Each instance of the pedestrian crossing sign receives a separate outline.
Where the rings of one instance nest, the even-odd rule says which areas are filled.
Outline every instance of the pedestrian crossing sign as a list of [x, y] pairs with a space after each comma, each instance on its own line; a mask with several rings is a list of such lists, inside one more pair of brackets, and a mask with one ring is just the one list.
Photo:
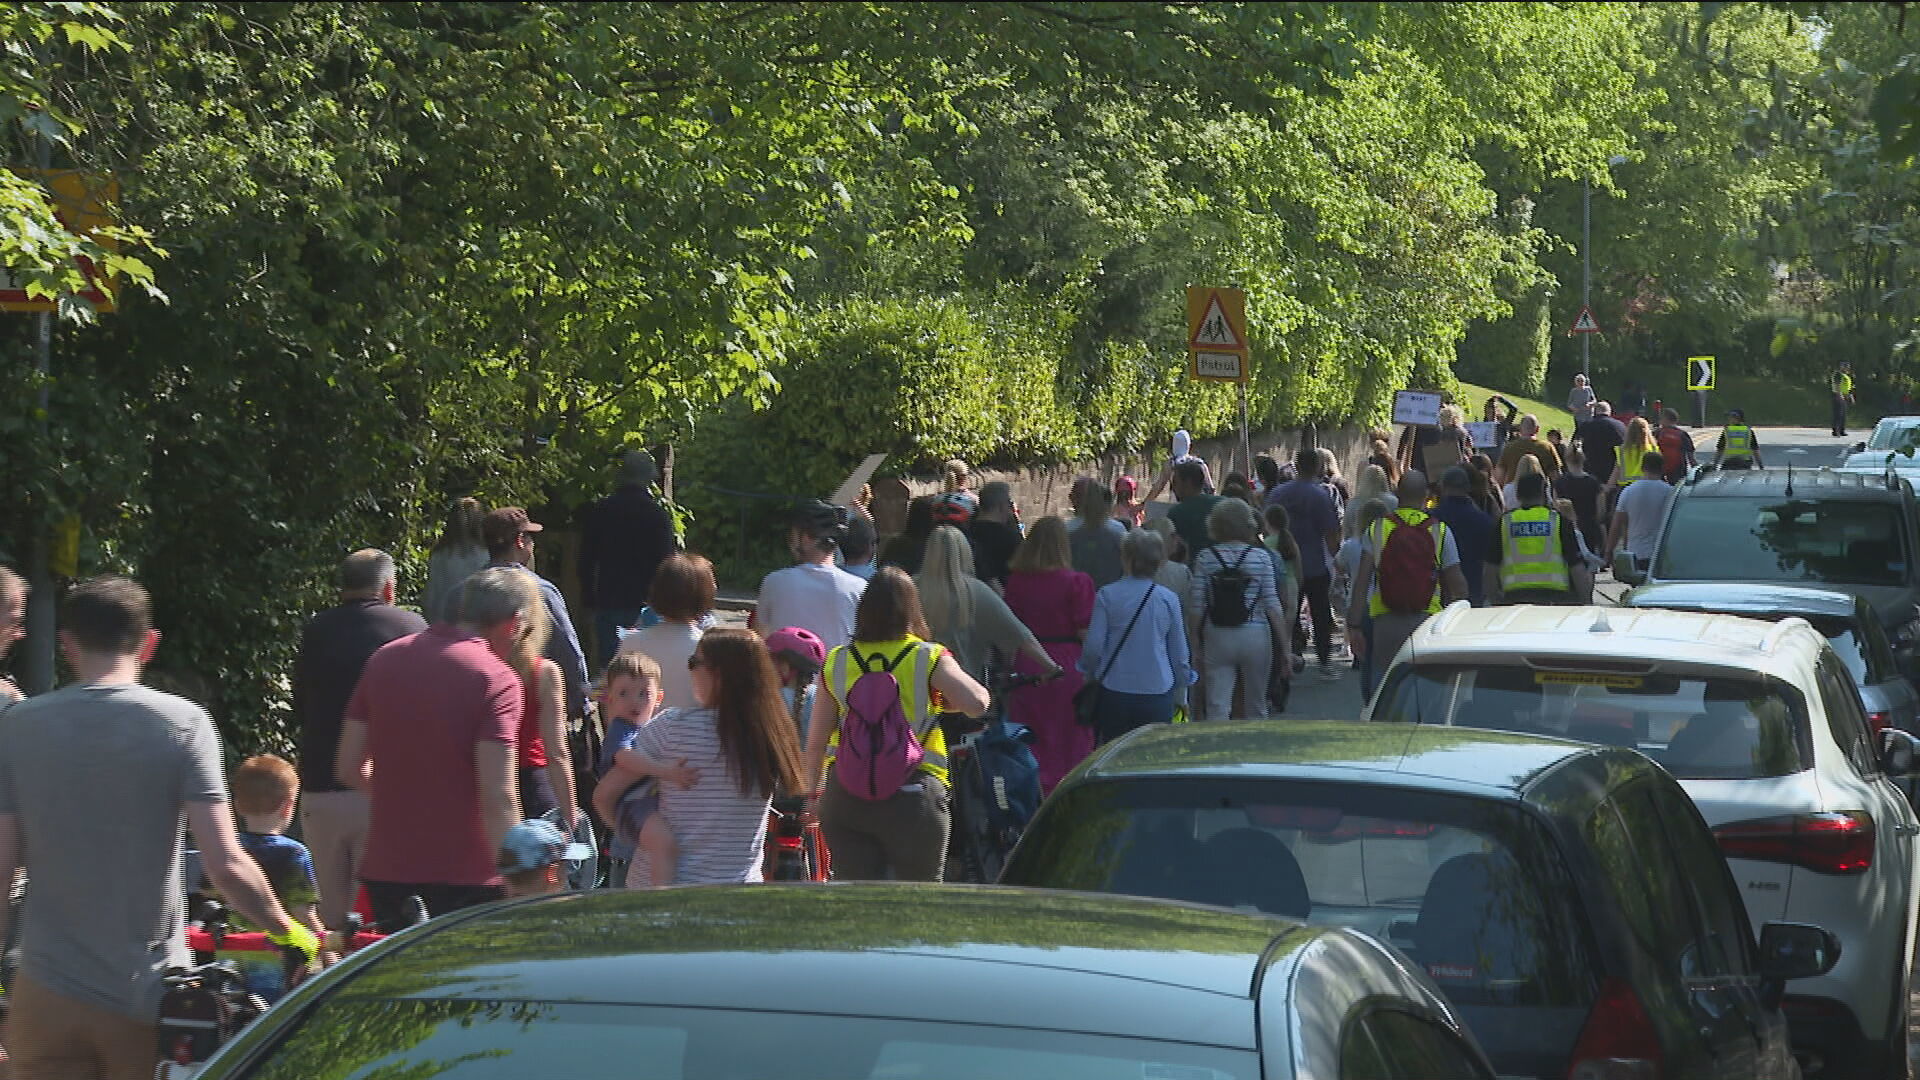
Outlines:
[[1716, 360], [1715, 356], [1695, 356], [1687, 359], [1687, 390], [1692, 391], [1710, 391], [1715, 388]]
[[1244, 290], [1231, 288], [1189, 286], [1187, 291], [1190, 373], [1197, 380], [1247, 382], [1250, 367]]

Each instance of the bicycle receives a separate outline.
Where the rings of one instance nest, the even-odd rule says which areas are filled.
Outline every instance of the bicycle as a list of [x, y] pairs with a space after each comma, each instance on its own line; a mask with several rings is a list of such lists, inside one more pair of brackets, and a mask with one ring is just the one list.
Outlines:
[[988, 678], [993, 704], [976, 729], [950, 734], [948, 746], [952, 825], [947, 880], [988, 884], [995, 882], [1040, 801], [1038, 764], [1028, 747], [1026, 729], [1005, 721], [1006, 697], [1012, 690], [1049, 681], [1054, 675], [1042, 673], [1020, 675], [1011, 673]]

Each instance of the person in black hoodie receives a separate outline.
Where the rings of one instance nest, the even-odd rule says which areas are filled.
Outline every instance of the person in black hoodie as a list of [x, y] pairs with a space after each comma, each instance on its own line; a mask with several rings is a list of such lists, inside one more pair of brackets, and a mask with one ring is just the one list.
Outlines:
[[639, 450], [624, 455], [621, 485], [614, 493], [594, 504], [587, 512], [577, 562], [582, 595], [593, 612], [595, 670], [602, 669], [618, 647], [618, 628], [636, 626], [658, 564], [679, 549], [672, 519], [653, 497], [649, 488], [658, 474], [652, 456]]

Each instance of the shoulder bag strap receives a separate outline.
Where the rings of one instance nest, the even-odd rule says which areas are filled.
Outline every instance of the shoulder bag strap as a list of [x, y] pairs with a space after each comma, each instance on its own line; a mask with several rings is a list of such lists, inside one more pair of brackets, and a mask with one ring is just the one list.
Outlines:
[[1124, 646], [1153, 594], [1154, 585], [1149, 581], [1147, 590], [1119, 640], [1115, 644], [1113, 651], [1096, 682], [1103, 684], [1117, 660], [1118, 654]]

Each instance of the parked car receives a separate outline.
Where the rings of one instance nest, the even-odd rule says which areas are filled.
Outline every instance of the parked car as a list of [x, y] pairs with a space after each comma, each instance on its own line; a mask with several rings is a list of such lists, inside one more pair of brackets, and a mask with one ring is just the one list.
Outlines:
[[1424, 623], [1386, 673], [1368, 719], [1545, 733], [1634, 748], [1660, 763], [1677, 778], [1712, 828], [1756, 926], [1777, 920], [1814, 923], [1832, 930], [1845, 946], [1836, 968], [1790, 985], [1784, 1007], [1805, 1062], [1848, 1076], [1885, 1076], [1905, 1064], [1914, 921], [1920, 896], [1913, 842], [1920, 823], [1893, 778], [1912, 773], [1918, 739], [1897, 729], [1872, 735], [1853, 680], [1823, 635], [1799, 617], [1767, 622], [1731, 616], [1656, 609], [1511, 607], [1474, 610], [1462, 603]]
[[494, 905], [445, 917], [350, 959], [300, 988], [215, 1057], [202, 1079], [431, 1076], [439, 1080], [640, 1077], [650, 1080], [832, 1080], [937, 1077], [941, 1080], [1263, 1080], [1305, 1078], [1492, 1080], [1491, 1067], [1432, 983], [1392, 950], [1357, 932], [1164, 902], [961, 886], [861, 885], [757, 885], [652, 891], [600, 891]]
[[1676, 584], [1643, 586], [1629, 591], [1621, 600], [1622, 607], [1659, 608], [1728, 614], [1773, 621], [1789, 617], [1803, 618], [1825, 637], [1858, 688], [1872, 733], [1891, 727], [1910, 732], [1920, 732], [1920, 693], [1898, 662], [1872, 608], [1863, 598], [1838, 591], [1791, 586], [1731, 583], [1727, 584]]
[[1867, 439], [1855, 443], [1841, 454], [1840, 468], [1880, 473], [1889, 463], [1898, 468], [1920, 468], [1920, 456], [1912, 456], [1901, 453], [1916, 438], [1920, 438], [1920, 416], [1905, 415], [1886, 417], [1877, 422]]
[[1797, 1075], [1778, 1001], [1785, 981], [1827, 970], [1837, 942], [1813, 926], [1765, 925], [1757, 947], [1731, 876], [1698, 812], [1670, 776], [1635, 752], [1523, 735], [1419, 726], [1289, 721], [1147, 728], [1095, 751], [1044, 803], [1002, 876], [1007, 883], [1157, 896], [1267, 912], [1365, 931], [1401, 950], [1446, 992], [1503, 1077], [1783, 1078]]
[[1896, 654], [1908, 663], [1920, 645], [1920, 553], [1916, 548], [1920, 519], [1910, 483], [1883, 471], [1868, 475], [1798, 467], [1741, 471], [1702, 470], [1677, 487], [1648, 573], [1640, 573], [1626, 560], [1615, 561], [1615, 578], [1628, 585], [1713, 582], [1798, 584], [1844, 591], [1870, 601]]

